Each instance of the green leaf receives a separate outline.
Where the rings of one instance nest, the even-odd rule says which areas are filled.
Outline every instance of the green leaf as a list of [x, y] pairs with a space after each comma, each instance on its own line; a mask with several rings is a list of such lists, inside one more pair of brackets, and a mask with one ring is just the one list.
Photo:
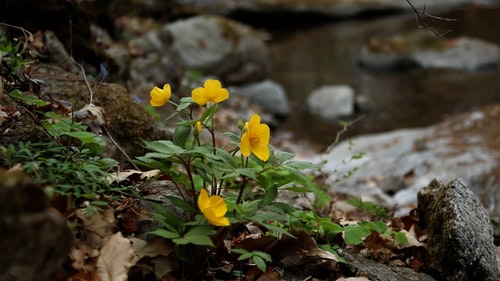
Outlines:
[[217, 110], [218, 108], [218, 104], [216, 103], [214, 103], [207, 109], [203, 112], [200, 118], [200, 121], [203, 123], [209, 117], [213, 116]]
[[293, 168], [300, 170], [307, 169], [313, 169], [318, 167], [317, 165], [310, 162], [304, 161], [290, 161], [283, 164], [285, 166]]
[[12, 98], [26, 103], [34, 104], [37, 106], [44, 106], [49, 104], [49, 102], [45, 101], [40, 99], [26, 94], [17, 89], [15, 89], [8, 93], [8, 95]]
[[182, 98], [181, 98], [180, 102], [176, 110], [176, 112], [179, 112], [185, 109], [191, 105], [192, 103], [193, 102], [191, 97], [184, 97]]
[[249, 219], [259, 223], [262, 223], [266, 221], [282, 221], [286, 219], [286, 217], [280, 214], [267, 212], [262, 212], [264, 213], [259, 213], [255, 215], [250, 217]]
[[178, 238], [180, 237], [178, 233], [170, 231], [163, 229], [159, 229], [149, 232], [150, 233], [166, 239], [173, 239]]
[[263, 199], [263, 205], [267, 205], [269, 204], [277, 198], [278, 192], [278, 188], [277, 186], [273, 186], [267, 189]]
[[176, 206], [188, 212], [191, 211], [196, 211], [192, 205], [187, 202], [183, 199], [178, 197], [172, 196], [167, 196], [168, 199]]
[[231, 132], [224, 132], [223, 135], [228, 137], [233, 141], [236, 143], [239, 143], [241, 140], [241, 136]]
[[408, 241], [408, 240], [405, 233], [403, 232], [396, 232], [395, 235], [395, 240], [398, 245], [403, 245], [409, 242]]
[[322, 223], [321, 221], [321, 225], [325, 234], [327, 240], [329, 241], [334, 238], [337, 234], [342, 232], [344, 229], [343, 227], [337, 224], [330, 221], [331, 222], [327, 222], [323, 221]]
[[153, 151], [167, 155], [171, 156], [172, 155], [179, 155], [185, 152], [185, 151], [182, 147], [178, 146], [171, 141], [169, 140], [158, 140], [160, 141], [146, 142], [145, 141], [145, 145], [147, 149]]
[[262, 272], [266, 272], [266, 270], [267, 266], [265, 261], [260, 257], [258, 256], [254, 256], [253, 259], [253, 261], [256, 265]]
[[205, 227], [201, 226], [199, 227], [195, 227], [189, 230], [183, 237], [185, 239], [191, 243], [197, 245], [214, 246], [210, 236], [211, 235], [216, 234], [214, 230], [208, 227]]
[[172, 140], [175, 145], [183, 147], [185, 144], [191, 132], [191, 128], [192, 129], [190, 126], [178, 126], [175, 130], [173, 135]]
[[337, 261], [343, 263], [347, 263], [344, 258], [339, 255], [336, 249], [335, 249], [329, 244], [321, 244], [323, 245], [319, 245], [319, 248], [329, 252], [335, 255], [337, 259]]
[[370, 230], [368, 229], [370, 228], [365, 225], [349, 225], [344, 227], [345, 231], [344, 236], [344, 242], [348, 245], [358, 245], [362, 243], [363, 241], [363, 237], [370, 235]]
[[290, 236], [290, 237], [295, 238], [295, 236], [293, 235], [285, 229], [281, 227], [274, 225], [266, 223], [261, 223], [263, 226], [272, 231], [275, 231], [276, 233], [283, 234]]
[[384, 233], [387, 229], [388, 227], [386, 223], [379, 221], [372, 221], [374, 222], [369, 222], [369, 226], [377, 232], [380, 233]]
[[82, 131], [72, 131], [70, 132], [65, 132], [61, 134], [63, 135], [67, 135], [74, 138], [78, 139], [84, 142], [91, 142], [95, 141], [92, 139], [97, 136], [93, 133]]
[[281, 164], [295, 157], [295, 154], [287, 152], [281, 151], [279, 151], [276, 156], [277, 159], [279, 164]]

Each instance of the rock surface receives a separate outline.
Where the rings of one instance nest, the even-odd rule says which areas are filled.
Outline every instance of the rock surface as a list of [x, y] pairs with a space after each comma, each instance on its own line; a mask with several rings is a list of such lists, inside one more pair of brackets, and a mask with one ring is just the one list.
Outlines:
[[445, 185], [434, 179], [428, 186], [420, 191], [418, 195], [418, 202], [420, 217], [428, 231], [428, 258], [427, 265], [432, 275], [441, 280], [460, 281], [477, 280], [492, 281], [497, 280], [498, 273], [492, 227], [488, 215], [472, 192], [461, 179], [453, 179]]
[[307, 100], [308, 107], [310, 112], [325, 119], [334, 119], [341, 116], [351, 115], [354, 111], [354, 100], [355, 98], [354, 91], [349, 85], [326, 85], [312, 91]]
[[270, 66], [267, 56], [267, 49], [264, 42], [264, 34], [246, 25], [221, 17], [205, 15], [177, 21], [164, 26], [171, 32], [173, 39], [173, 49], [177, 52], [184, 67], [188, 70], [202, 71], [206, 75], [214, 75], [226, 83], [231, 84], [247, 83], [261, 80], [269, 74]]
[[61, 266], [68, 254], [72, 245], [73, 235], [64, 217], [55, 210], [48, 208], [49, 202], [42, 189], [32, 182], [30, 178], [21, 171], [11, 170], [7, 171], [0, 169], [0, 208], [2, 215], [0, 219], [0, 263], [0, 280], [53, 281], [53, 275], [57, 268]]
[[318, 163], [326, 162], [323, 166], [323, 172], [329, 174], [327, 181], [332, 193], [342, 193], [383, 204], [391, 209], [396, 207], [396, 215], [405, 215], [409, 209], [416, 207], [418, 191], [435, 178], [442, 180], [460, 177], [466, 182], [492, 217], [498, 217], [500, 213], [498, 184], [494, 179], [498, 176], [500, 159], [498, 127], [498, 117], [500, 113], [500, 105], [494, 105], [454, 117], [432, 126], [418, 129], [404, 129], [381, 133], [356, 137], [335, 146], [328, 152], [311, 160]]
[[347, 264], [345, 265], [349, 271], [359, 276], [363, 276], [367, 277], [372, 281], [435, 281], [436, 279], [429, 275], [424, 273], [420, 273], [416, 272], [410, 268], [396, 266], [392, 267], [379, 263], [356, 254], [352, 253], [347, 250], [339, 250], [338, 253], [346, 260]]
[[489, 69], [498, 69], [500, 66], [500, 46], [480, 39], [465, 37], [443, 39], [436, 36], [431, 32], [419, 30], [408, 34], [389, 37], [372, 37], [368, 43], [361, 49], [360, 64], [369, 69], [403, 69], [415, 67], [458, 69], [470, 71]]

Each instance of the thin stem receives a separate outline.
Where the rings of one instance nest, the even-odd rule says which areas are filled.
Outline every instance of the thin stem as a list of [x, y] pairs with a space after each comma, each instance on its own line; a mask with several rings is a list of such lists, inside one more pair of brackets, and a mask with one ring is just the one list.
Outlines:
[[[239, 204], [241, 201], [242, 197], [246, 184], [248, 180], [248, 178], [247, 177], [243, 175], [243, 180], [241, 184], [237, 200], [236, 199], [236, 204]], [[248, 165], [248, 157], [246, 157], [245, 162], [243, 167], [245, 167], [245, 169]], [[242, 163], [243, 161], [243, 155], [242, 157]]]

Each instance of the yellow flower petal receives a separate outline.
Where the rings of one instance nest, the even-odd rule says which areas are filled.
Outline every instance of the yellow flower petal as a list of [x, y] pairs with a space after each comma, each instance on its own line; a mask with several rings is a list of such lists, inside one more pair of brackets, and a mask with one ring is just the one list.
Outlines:
[[205, 89], [201, 87], [199, 87], [192, 90], [192, 100], [196, 103], [200, 105], [204, 105], [209, 101], [205, 93]]
[[241, 154], [247, 157], [249, 157], [251, 152], [250, 144], [250, 140], [248, 134], [248, 132], [246, 132], [242, 135], [240, 145]]
[[192, 100], [196, 103], [200, 105], [204, 105], [209, 102], [219, 103], [223, 101], [229, 97], [229, 93], [227, 89], [222, 88], [221, 82], [217, 80], [207, 79], [204, 83], [204, 87], [200, 87], [193, 89], [192, 94]]
[[204, 189], [202, 189], [198, 198], [198, 206], [200, 210], [207, 220], [212, 224], [218, 226], [227, 226], [230, 224], [228, 219], [224, 216], [227, 211], [227, 207], [221, 196], [215, 195], [208, 197], [208, 192]]
[[259, 145], [253, 148], [253, 152], [257, 158], [258, 158], [263, 161], [267, 161], [269, 159], [270, 155], [270, 151], [267, 145], [267, 144], [265, 145]]
[[240, 150], [243, 155], [248, 157], [251, 152], [257, 156], [260, 160], [265, 161], [269, 160], [270, 155], [270, 151], [268, 145], [270, 138], [270, 129], [268, 125], [260, 123], [261, 119], [258, 114], [253, 114], [250, 119], [245, 125], [247, 131], [242, 135], [240, 143]]
[[169, 84], [165, 84], [162, 89], [159, 88], [155, 86], [150, 92], [150, 98], [151, 96], [150, 105], [155, 107], [162, 106], [170, 99], [171, 95], [171, 89]]

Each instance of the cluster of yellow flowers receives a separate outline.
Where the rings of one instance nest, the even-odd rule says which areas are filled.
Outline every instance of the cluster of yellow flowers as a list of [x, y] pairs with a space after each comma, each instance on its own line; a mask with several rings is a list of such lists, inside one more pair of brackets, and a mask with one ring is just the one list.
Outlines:
[[[261, 117], [257, 114], [253, 114], [248, 122], [245, 123], [245, 129], [241, 137], [240, 146], [240, 151], [243, 156], [249, 157], [252, 152], [258, 158], [263, 161], [267, 161], [270, 156], [270, 151], [268, 145], [270, 138], [270, 129], [267, 124], [261, 123]], [[202, 189], [198, 198], [198, 206], [200, 210], [210, 223], [216, 226], [227, 226], [230, 224], [225, 215], [227, 211], [227, 207], [221, 196], [216, 195], [208, 196], [207, 190]], [[199, 105], [204, 106], [209, 103], [219, 103], [229, 98], [229, 91], [221, 86], [221, 81], [209, 79], [204, 82], [204, 87], [198, 87], [192, 90], [192, 100]], [[171, 96], [171, 88], [169, 84], [165, 84], [162, 89], [155, 87], [151, 90], [150, 95], [151, 96], [150, 105], [156, 107], [162, 106], [168, 102]], [[202, 126], [201, 121], [197, 121], [194, 128], [200, 133]]]

